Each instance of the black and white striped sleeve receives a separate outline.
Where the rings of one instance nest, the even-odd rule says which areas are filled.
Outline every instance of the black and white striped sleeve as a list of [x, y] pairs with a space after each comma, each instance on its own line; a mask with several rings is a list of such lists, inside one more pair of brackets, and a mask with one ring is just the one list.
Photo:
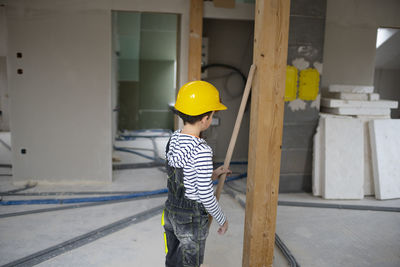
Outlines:
[[206, 145], [200, 145], [194, 159], [194, 166], [197, 173], [197, 183], [199, 198], [200, 201], [204, 206], [207, 211], [221, 226], [225, 223], [226, 219], [215, 196], [214, 195], [213, 186], [211, 178], [213, 170], [212, 157], [212, 153], [210, 148]]

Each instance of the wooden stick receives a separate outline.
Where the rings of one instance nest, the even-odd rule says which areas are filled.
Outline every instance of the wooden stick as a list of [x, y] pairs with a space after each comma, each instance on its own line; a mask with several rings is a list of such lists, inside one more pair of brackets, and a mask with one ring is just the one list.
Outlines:
[[[240, 106], [236, 120], [234, 128], [229, 145], [226, 156], [224, 162], [224, 166], [223, 164], [224, 169], [228, 169], [229, 167], [232, 156], [238, 135], [241, 123], [247, 102], [249, 95], [251, 87], [254, 74], [256, 68], [254, 64], [251, 65], [245, 88]], [[223, 188], [226, 178], [226, 174], [222, 174], [219, 180], [215, 194], [217, 200], [219, 200], [221, 192]], [[209, 228], [212, 221], [212, 217], [213, 216], [209, 215]]]

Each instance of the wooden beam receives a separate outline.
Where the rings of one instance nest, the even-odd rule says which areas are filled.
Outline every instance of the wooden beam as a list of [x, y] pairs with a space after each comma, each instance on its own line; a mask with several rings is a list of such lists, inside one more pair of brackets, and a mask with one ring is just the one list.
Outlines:
[[272, 266], [274, 245], [280, 169], [281, 150], [283, 123], [285, 80], [288, 42], [290, 0], [256, 0], [255, 21], [254, 46], [253, 63], [258, 68], [254, 78], [251, 105], [249, 148], [249, 159], [247, 185], [246, 207], [243, 252], [243, 267]]
[[202, 48], [203, 14], [203, 0], [191, 0], [190, 9], [190, 27], [189, 46], [188, 77], [188, 81], [201, 80], [201, 56]]

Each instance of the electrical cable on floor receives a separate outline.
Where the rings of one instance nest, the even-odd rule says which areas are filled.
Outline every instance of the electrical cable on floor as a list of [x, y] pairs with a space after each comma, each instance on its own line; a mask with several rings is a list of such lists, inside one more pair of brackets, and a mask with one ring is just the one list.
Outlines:
[[238, 188], [237, 188], [231, 184], [226, 185], [233, 190], [237, 192], [245, 195], [246, 194], [246, 190], [242, 190]]
[[400, 207], [375, 206], [365, 205], [359, 205], [341, 204], [337, 204], [308, 202], [286, 201], [278, 201], [278, 205], [281, 206], [305, 207], [316, 208], [325, 208], [338, 209], [359, 210], [379, 211], [388, 212], [400, 212]]
[[129, 199], [147, 196], [154, 195], [163, 194], [167, 193], [167, 188], [156, 190], [130, 194], [125, 195], [107, 196], [94, 197], [78, 198], [53, 199], [40, 199], [20, 200], [0, 201], [0, 205], [28, 205], [49, 204], [71, 204], [75, 203], [96, 202], [100, 202], [116, 200]]
[[[123, 141], [134, 140], [138, 138], [168, 138], [172, 135], [172, 131], [171, 130], [163, 129], [153, 129], [151, 130], [136, 130], [132, 133], [127, 132], [129, 133], [124, 132], [120, 134], [119, 135], [116, 139], [118, 141]], [[146, 132], [156, 132], [163, 133], [163, 135], [155, 135], [137, 134], [138, 133], [144, 133]]]
[[94, 230], [82, 235], [76, 237], [69, 240], [48, 248], [35, 253], [1, 266], [1, 267], [22, 266], [32, 266], [48, 260], [55, 257], [82, 246], [93, 242], [101, 238], [123, 229], [134, 224], [140, 223], [157, 215], [161, 213], [165, 205], [161, 205], [146, 211], [130, 216]]
[[109, 195], [128, 194], [132, 194], [148, 192], [149, 191], [90, 191], [68, 192], [56, 191], [54, 192], [36, 192], [16, 193], [0, 193], [0, 195], [5, 196], [58, 196], [77, 195]]
[[113, 170], [120, 170], [133, 169], [146, 168], [150, 168], [162, 166], [165, 166], [165, 163], [159, 162], [148, 162], [146, 163], [132, 163], [114, 164], [112, 165]]
[[130, 153], [135, 154], [144, 158], [157, 162], [161, 161], [164, 162], [164, 160], [160, 158], [155, 158], [144, 154], [131, 149], [128, 149], [114, 146], [114, 150]]
[[166, 193], [164, 194], [148, 196], [147, 196], [131, 199], [126, 199], [110, 201], [102, 202], [97, 202], [78, 204], [74, 204], [64, 205], [60, 207], [57, 207], [41, 209], [30, 210], [19, 212], [8, 213], [0, 214], [0, 218], [4, 218], [20, 216], [34, 214], [49, 212], [64, 210], [70, 209], [74, 209], [90, 207], [106, 205], [132, 201], [155, 198], [166, 197]]
[[[57, 207], [41, 209], [31, 210], [19, 212], [12, 213], [0, 214], [0, 218], [4, 218], [11, 217], [20, 216], [39, 213], [49, 212], [62, 210], [88, 207], [111, 204], [129, 201], [142, 199], [147, 198], [164, 197], [165, 193], [164, 194], [145, 196], [132, 199], [132, 198], [127, 199], [115, 200], [100, 202], [96, 202], [80, 204], [75, 204], [65, 205], [61, 207]], [[245, 177], [246, 174], [241, 174], [241, 175], [228, 178], [227, 182], [232, 181], [228, 179], [236, 180]], [[76, 193], [125, 193], [123, 192], [69, 192], [73, 194]], [[140, 192], [124, 192], [127, 193], [145, 193], [149, 191], [142, 191]], [[41, 193], [37, 192], [31, 194], [38, 195]], [[63, 193], [61, 192], [46, 192], [49, 193]]]
[[118, 148], [133, 150], [138, 150], [147, 151], [154, 152], [154, 149], [148, 148], [131, 147], [122, 147], [118, 146]]
[[[346, 204], [326, 203], [309, 202], [289, 201], [278, 201], [278, 206], [290, 206], [295, 207], [318, 208], [326, 208], [337, 209], [360, 210], [379, 211], [384, 212], [400, 212], [400, 207], [381, 206], [361, 205]], [[227, 187], [237, 192], [245, 195], [247, 191], [236, 188], [233, 184], [227, 184]]]
[[[167, 188], [151, 191], [138, 191], [93, 192], [43, 192], [25, 193], [17, 194], [17, 192], [23, 191], [35, 187], [37, 184], [28, 183], [25, 187], [4, 192], [0, 192], [0, 196], [35, 196], [58, 195], [86, 195], [95, 194], [99, 195], [112, 194], [112, 195], [119, 194], [124, 194], [120, 195], [107, 197], [102, 196], [100, 197], [84, 198], [50, 199], [17, 200], [9, 201], [0, 200], [0, 205], [26, 205], [49, 204], [69, 204], [74, 203], [97, 202], [120, 200], [143, 197], [167, 193]], [[300, 207], [321, 208], [343, 209], [354, 210], [364, 210], [390, 212], [400, 212], [400, 207], [394, 207], [381, 206], [361, 205], [341, 204], [327, 203], [303, 202], [293, 201], [278, 201], [278, 206], [289, 206]], [[237, 180], [246, 177], [248, 173], [244, 173], [237, 176], [234, 176], [227, 178], [227, 182]], [[230, 184], [226, 184], [229, 188], [240, 193], [244, 194], [247, 192], [236, 188]], [[214, 185], [218, 183], [218, 180], [212, 182]]]
[[[75, 203], [96, 202], [100, 202], [116, 200], [127, 199], [155, 195], [164, 194], [168, 192], [168, 188], [163, 188], [161, 189], [128, 194], [112, 196], [90, 197], [82, 198], [76, 198], [54, 199], [40, 199], [20, 200], [0, 201], [0, 205], [27, 205], [50, 204], [70, 204]], [[226, 179], [227, 182], [236, 180], [241, 179], [247, 176], [247, 172], [237, 176], [230, 177]], [[213, 182], [214, 185], [218, 183], [218, 180]]]
[[119, 137], [116, 138], [117, 141], [125, 141], [136, 140], [138, 138], [166, 138], [170, 136], [165, 136], [149, 135], [128, 135], [120, 134]]
[[4, 192], [0, 192], [0, 195], [5, 195], [14, 193], [26, 190], [33, 188], [37, 186], [37, 183], [33, 183], [29, 182], [22, 188], [18, 188], [18, 189], [11, 190]]
[[[50, 192], [38, 192], [16, 193], [8, 191], [6, 192], [0, 192], [0, 196], [57, 196], [78, 195], [109, 195], [128, 194], [132, 194], [145, 193], [149, 191], [85, 191], [75, 192], [77, 191], [71, 192], [60, 191]], [[243, 178], [245, 174], [242, 174], [238, 173], [237, 179]], [[232, 176], [235, 177], [237, 176]]]
[[287, 247], [281, 239], [278, 234], [275, 234], [275, 242], [276, 246], [280, 249], [283, 254], [288, 261], [291, 267], [300, 267], [300, 265]]

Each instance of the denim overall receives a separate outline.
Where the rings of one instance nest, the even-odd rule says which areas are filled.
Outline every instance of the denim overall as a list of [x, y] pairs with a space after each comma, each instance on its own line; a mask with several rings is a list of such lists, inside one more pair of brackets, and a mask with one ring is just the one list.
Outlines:
[[[166, 167], [168, 176], [168, 198], [166, 202], [163, 217], [166, 241], [166, 267], [197, 267], [202, 264], [204, 257], [205, 243], [208, 233], [208, 214], [202, 204], [185, 197], [185, 190], [183, 180], [183, 169], [179, 168], [173, 168], [166, 163]], [[169, 149], [169, 141], [167, 147], [167, 153]]]

